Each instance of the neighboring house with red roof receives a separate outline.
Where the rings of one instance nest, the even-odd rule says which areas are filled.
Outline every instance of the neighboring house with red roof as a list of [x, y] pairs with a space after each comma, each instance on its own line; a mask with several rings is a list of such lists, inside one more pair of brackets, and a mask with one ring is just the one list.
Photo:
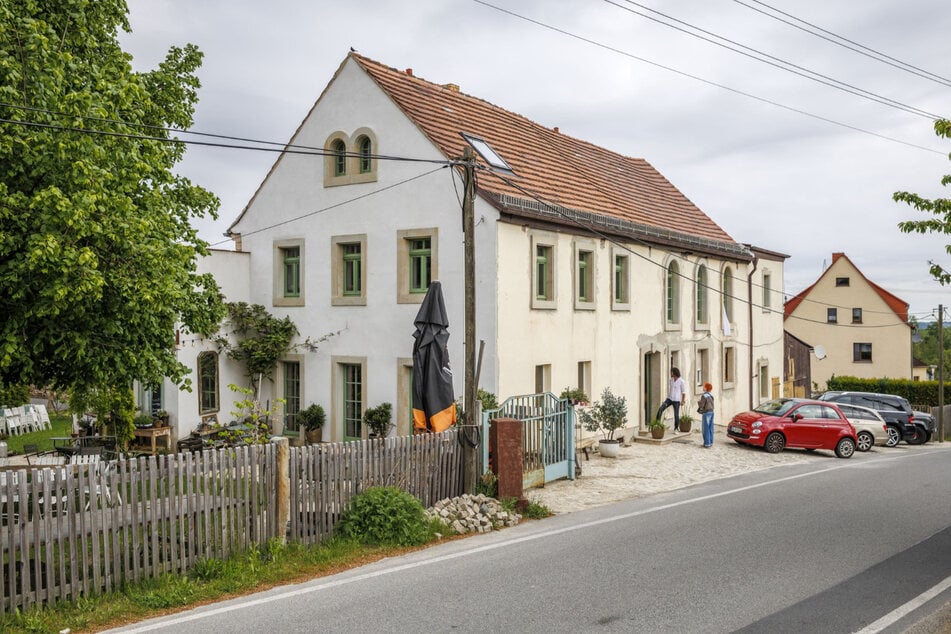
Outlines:
[[811, 358], [811, 378], [821, 392], [831, 376], [854, 376], [862, 378], [912, 378], [912, 326], [908, 321], [908, 304], [867, 278], [844, 253], [832, 253], [832, 264], [821, 274], [817, 281], [785, 303], [785, 330], [810, 345], [815, 352]]
[[454, 162], [470, 146], [480, 153], [475, 199], [476, 291], [476, 338], [485, 342], [479, 386], [500, 397], [579, 387], [596, 401], [605, 387], [628, 399], [630, 428], [642, 429], [666, 395], [670, 367], [679, 366], [689, 387], [688, 413], [694, 412], [704, 381], [713, 382], [721, 420], [774, 393], [781, 384], [783, 357], [781, 304], [784, 255], [738, 243], [645, 160], [627, 157], [569, 136], [462, 92], [458, 86], [434, 84], [353, 53], [347, 56], [228, 233], [249, 259], [249, 299], [293, 320], [304, 339], [339, 331], [312, 353], [289, 355], [279, 366], [273, 384], [264, 386], [263, 399], [286, 398], [285, 421], [292, 430], [296, 410], [316, 402], [328, 411], [323, 440], [345, 440], [367, 436], [359, 421], [365, 408], [392, 402], [397, 433], [409, 433], [414, 319], [431, 280], [441, 280], [449, 318], [449, 348], [457, 397], [463, 394], [464, 293], [461, 172]]

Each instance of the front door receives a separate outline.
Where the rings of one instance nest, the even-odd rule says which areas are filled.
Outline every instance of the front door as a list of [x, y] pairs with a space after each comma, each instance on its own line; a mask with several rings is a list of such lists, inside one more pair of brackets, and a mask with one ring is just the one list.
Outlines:
[[644, 353], [643, 362], [643, 420], [645, 425], [652, 420], [657, 409], [662, 401], [661, 393], [660, 372], [661, 355], [657, 352]]

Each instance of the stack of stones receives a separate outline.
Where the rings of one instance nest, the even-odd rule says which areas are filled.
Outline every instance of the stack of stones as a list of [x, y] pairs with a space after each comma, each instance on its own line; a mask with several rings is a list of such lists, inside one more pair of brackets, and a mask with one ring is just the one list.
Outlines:
[[516, 526], [521, 518], [519, 514], [509, 513], [503, 509], [496, 499], [480, 494], [476, 495], [464, 494], [463, 496], [442, 500], [426, 511], [429, 516], [441, 519], [450, 529], [454, 534], [483, 533], [506, 527]]

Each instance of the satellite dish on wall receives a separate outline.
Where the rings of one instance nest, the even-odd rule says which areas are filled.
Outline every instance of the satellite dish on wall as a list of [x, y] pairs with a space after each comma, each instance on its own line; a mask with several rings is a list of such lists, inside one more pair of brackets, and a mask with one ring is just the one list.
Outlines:
[[818, 360], [823, 360], [826, 356], [826, 351], [823, 345], [819, 344], [814, 347], [814, 353], [817, 359]]

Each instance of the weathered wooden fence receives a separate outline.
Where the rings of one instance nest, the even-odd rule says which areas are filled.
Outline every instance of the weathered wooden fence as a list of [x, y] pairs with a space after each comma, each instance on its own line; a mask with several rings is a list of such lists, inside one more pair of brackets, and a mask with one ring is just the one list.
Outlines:
[[[293, 448], [288, 453], [289, 487], [278, 486], [277, 450], [273, 445], [239, 447], [86, 465], [0, 472], [0, 614], [56, 600], [69, 600], [114, 589], [127, 581], [136, 581], [169, 573], [184, 573], [200, 559], [221, 558], [277, 536], [312, 544], [328, 536], [353, 495], [373, 485], [393, 485], [408, 491], [429, 506], [439, 499], [461, 495], [461, 455], [455, 429], [445, 433]], [[278, 526], [278, 509], [290, 507], [289, 523]], [[281, 501], [278, 491], [290, 491]]]
[[458, 441], [456, 429], [441, 433], [368, 440], [357, 442], [323, 444], [291, 449], [290, 455], [290, 523], [288, 538], [306, 543], [315, 543], [331, 535], [335, 524], [353, 496], [372, 486], [392, 486], [405, 490], [419, 499], [426, 508], [439, 500], [463, 494], [461, 446]]

